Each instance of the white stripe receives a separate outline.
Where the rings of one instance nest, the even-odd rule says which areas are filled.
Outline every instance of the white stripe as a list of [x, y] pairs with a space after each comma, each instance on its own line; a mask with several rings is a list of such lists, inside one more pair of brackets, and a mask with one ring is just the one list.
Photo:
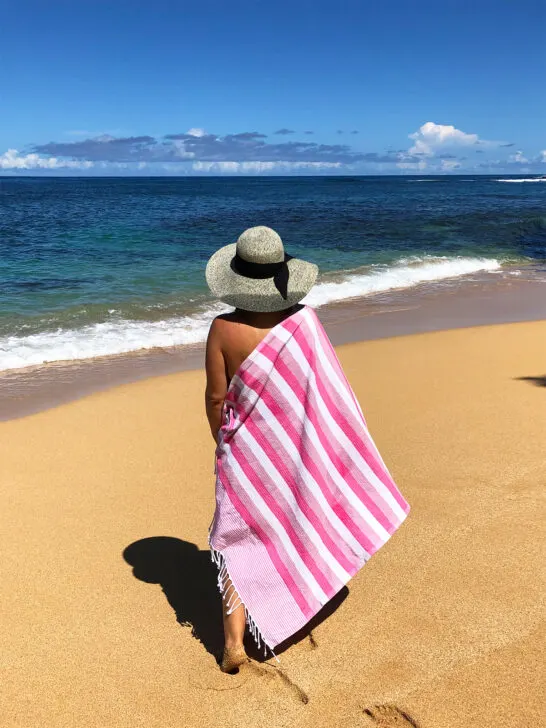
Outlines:
[[[334, 385], [336, 390], [344, 399], [349, 405], [351, 409], [356, 407], [362, 419], [362, 423], [368, 435], [368, 439], [371, 447], [374, 450], [378, 460], [382, 465], [386, 472], [390, 476], [389, 471], [373, 441], [369, 432], [363, 412], [359, 402], [352, 389], [352, 397], [347, 389], [351, 385], [340, 378], [338, 370], [333, 366], [327, 353], [325, 352], [318, 329], [322, 325], [316, 316], [309, 315], [307, 319], [310, 325], [310, 330], [313, 337], [314, 348], [317, 353], [321, 364], [328, 378]], [[339, 367], [342, 367], [338, 360]], [[337, 386], [334, 384], [337, 380]]]
[[[316, 383], [316, 375], [310, 367], [298, 342], [294, 339], [289, 346], [289, 351], [300, 366], [304, 375], [312, 377], [315, 383], [314, 389], [318, 405], [321, 410], [321, 415], [327, 418], [332, 432], [347, 451], [358, 466], [364, 472], [376, 489], [379, 496], [388, 504], [394, 515], [403, 520], [405, 517], [405, 513], [388, 488], [377, 476], [358, 450], [333, 418], [323, 400]], [[368, 432], [368, 444], [373, 453], [378, 452]], [[314, 349], [320, 351], [321, 347], [320, 342], [314, 342], [318, 344]], [[359, 422], [359, 427], [365, 429], [363, 424]]]
[[250, 498], [255, 506], [259, 511], [264, 520], [269, 524], [283, 545], [294, 566], [313, 594], [320, 604], [324, 604], [328, 600], [328, 596], [324, 592], [308, 568], [295, 548], [282, 525], [274, 515], [266, 503], [248, 479], [243, 470], [233, 455], [230, 450], [226, 457], [229, 465], [241, 486]]
[[321, 556], [338, 579], [345, 584], [351, 577], [333, 556], [322, 540], [312, 523], [298, 505], [296, 499], [279, 470], [271, 460], [250, 431], [246, 428], [241, 428], [239, 436], [256, 458], [271, 480], [279, 489], [296, 521], [319, 552]]
[[[366, 427], [366, 420], [359, 402], [351, 388], [350, 393], [346, 388], [351, 385], [341, 378], [337, 369], [331, 365], [330, 359], [321, 342], [318, 328], [321, 324], [314, 311], [310, 309], [306, 309], [305, 314], [305, 318], [308, 324], [315, 343], [315, 349], [324, 369], [328, 371], [328, 376], [330, 380], [334, 385], [337, 393], [341, 396], [345, 403], [351, 410], [356, 409]], [[325, 331], [324, 335], [328, 338]]]
[[[384, 541], [388, 539], [389, 535], [385, 528], [375, 518], [342, 477], [324, 449], [313, 424], [307, 417], [303, 406], [290, 387], [278, 371], [274, 370], [270, 374], [270, 379], [290, 404], [301, 423], [307, 435], [311, 440], [328, 473], [333, 477], [337, 485], [354, 508], [378, 535]], [[315, 376], [303, 357], [303, 364], [299, 362], [304, 378]], [[326, 417], [331, 427], [335, 424], [324, 405], [321, 417]], [[318, 392], [316, 392], [318, 406], [321, 402]], [[333, 428], [331, 433], [337, 436]], [[259, 354], [258, 359], [264, 356]], [[370, 475], [375, 477], [372, 471]], [[367, 471], [370, 468], [366, 465]]]
[[[323, 446], [313, 423], [305, 415], [300, 418], [305, 433], [312, 443], [326, 471], [359, 515], [371, 528], [375, 532], [382, 543], [389, 538], [388, 532], [372, 513], [362, 500], [353, 490], [337, 469], [329, 454]], [[291, 389], [284, 379], [275, 377], [276, 381], [274, 382], [285, 397], [289, 397]], [[328, 411], [320, 411], [320, 399], [317, 393], [317, 413], [321, 418], [328, 417], [331, 426], [331, 418]], [[332, 427], [332, 438], [336, 439], [336, 434]]]
[[291, 459], [294, 466], [299, 469], [305, 484], [317, 500], [332, 527], [348, 544], [357, 555], [363, 554], [369, 557], [369, 555], [328, 503], [320, 487], [314, 477], [308, 470], [302, 460], [300, 453], [277, 419], [261, 399], [256, 406], [257, 412], [262, 416], [283, 446], [287, 454]]
[[289, 341], [292, 338], [293, 334], [290, 330], [285, 327], [279, 327], [279, 329], [274, 332], [274, 338], [285, 343]]
[[[316, 328], [318, 321], [315, 314], [309, 310], [305, 310], [305, 316], [309, 329], [313, 335], [314, 345], [314, 349], [318, 356], [324, 368], [328, 375], [329, 380], [335, 387], [336, 391], [351, 410], [357, 409], [356, 397], [353, 399], [350, 392], [348, 392], [346, 383], [341, 380], [337, 371], [332, 366], [327, 355], [324, 351], [323, 346]], [[359, 414], [363, 416], [361, 409]], [[305, 333], [302, 329], [303, 335]]]

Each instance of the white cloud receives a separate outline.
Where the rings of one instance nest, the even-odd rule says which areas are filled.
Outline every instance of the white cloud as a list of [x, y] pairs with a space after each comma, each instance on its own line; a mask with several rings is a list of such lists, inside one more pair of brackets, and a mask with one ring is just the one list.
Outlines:
[[467, 146], [476, 144], [481, 141], [477, 134], [468, 134], [456, 128], [452, 125], [446, 125], [438, 124], [429, 121], [422, 125], [419, 130], [409, 135], [409, 138], [414, 140], [414, 144], [408, 151], [409, 155], [422, 154], [426, 156], [433, 156], [436, 150], [443, 147], [462, 146]]
[[419, 172], [427, 169], [429, 173], [448, 172], [452, 171], [461, 167], [460, 161], [449, 159], [442, 159], [440, 166], [431, 162], [431, 160], [422, 159], [417, 162], [399, 161], [396, 166], [400, 169]]
[[129, 164], [121, 162], [97, 162], [96, 165], [97, 166], [104, 169], [129, 169]]
[[4, 154], [0, 155], [0, 169], [23, 169], [27, 170], [34, 169], [57, 169], [61, 168], [88, 169], [93, 166], [93, 162], [89, 161], [79, 161], [59, 159], [55, 157], [41, 157], [37, 154], [33, 153], [22, 155], [15, 149], [8, 149]]
[[186, 133], [191, 136], [196, 137], [202, 137], [206, 135], [206, 133], [204, 129], [200, 128], [190, 128]]
[[528, 158], [526, 158], [521, 150], [520, 150], [509, 156], [509, 161], [513, 163], [520, 164], [525, 164], [529, 163], [529, 162]]
[[292, 171], [302, 169], [335, 169], [344, 166], [339, 162], [300, 162], [278, 161], [248, 161], [244, 162], [226, 161], [215, 162], [201, 161], [195, 161], [192, 166], [193, 171], [200, 172], [239, 173], [255, 173], [275, 171]]
[[202, 161], [198, 161], [193, 163], [192, 168], [194, 171], [201, 172], [222, 172], [237, 171], [239, 163], [235, 162], [218, 162]]
[[340, 168], [346, 166], [340, 162], [297, 162], [293, 163], [286, 163], [295, 168], [314, 168], [318, 169], [322, 168], [326, 169], [333, 168]]
[[539, 157], [539, 162], [544, 163], [546, 163], [546, 150], [544, 150], [540, 152]]
[[254, 161], [250, 161], [241, 163], [240, 164], [240, 171], [247, 172], [260, 172], [271, 171], [280, 166], [282, 167], [282, 163], [271, 161], [264, 161], [260, 162]]
[[113, 141], [117, 138], [109, 134], [105, 133], [98, 136], [94, 137], [93, 141], [99, 142], [102, 143], [108, 143]]
[[427, 163], [425, 160], [421, 160], [418, 162], [398, 162], [396, 166], [401, 169], [418, 170], [423, 170], [427, 168]]
[[441, 165], [441, 170], [444, 171], [452, 171], [456, 169], [459, 169], [461, 166], [460, 162], [453, 160], [443, 159]]
[[183, 140], [174, 140], [173, 145], [176, 151], [175, 150], [176, 155], [182, 159], [189, 159], [195, 157], [195, 152], [187, 151]]

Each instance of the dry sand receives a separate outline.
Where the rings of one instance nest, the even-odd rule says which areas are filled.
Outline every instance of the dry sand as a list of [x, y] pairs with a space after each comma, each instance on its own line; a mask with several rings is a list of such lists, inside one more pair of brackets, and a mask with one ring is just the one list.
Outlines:
[[[326, 728], [415, 724], [425, 728], [537, 727], [543, 724], [544, 644], [544, 486], [546, 482], [546, 339], [546, 321], [435, 333], [343, 346], [338, 351], [377, 442], [412, 511], [406, 523], [349, 585], [350, 593], [334, 613], [307, 637], [280, 655], [282, 672], [268, 663], [229, 677], [219, 672], [212, 654], [218, 639], [212, 572], [207, 566], [206, 537], [213, 510], [213, 446], [202, 409], [203, 372], [185, 372], [126, 385], [22, 419], [0, 424], [2, 671], [0, 709], [2, 726], [32, 728], [209, 727]], [[382, 717], [375, 705], [395, 705], [412, 719]], [[201, 642], [176, 619], [192, 621]]]

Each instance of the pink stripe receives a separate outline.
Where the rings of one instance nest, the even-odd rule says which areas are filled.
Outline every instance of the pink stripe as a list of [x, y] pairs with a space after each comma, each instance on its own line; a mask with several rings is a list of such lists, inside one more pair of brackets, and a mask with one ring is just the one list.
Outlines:
[[356, 396], [342, 368], [334, 348], [331, 342], [326, 335], [324, 330], [314, 310], [309, 308], [309, 314], [313, 320], [316, 332], [319, 337], [325, 353], [330, 363], [339, 376], [342, 383], [345, 384], [345, 388], [350, 394], [353, 401], [358, 418], [364, 425], [367, 429], [367, 424]]
[[[298, 449], [302, 463], [301, 467], [305, 469], [321, 491], [330, 508], [367, 553], [371, 554], [378, 547], [374, 540], [379, 538], [332, 482], [327, 470], [323, 466], [313, 442], [308, 439], [303, 440], [299, 434], [293, 430], [292, 423], [287, 423], [282, 420], [282, 407], [276, 403], [282, 397], [277, 389], [274, 401], [269, 400], [269, 404], [263, 400], [287, 435]], [[334, 537], [340, 545], [347, 549], [349, 560], [354, 554], [360, 558], [361, 554], [355, 554], [351, 548], [336, 530]], [[255, 419], [260, 428], [266, 427], [266, 422], [259, 412], [256, 412]], [[297, 442], [301, 443], [298, 448]], [[326, 518], [325, 522], [329, 523]]]
[[[329, 438], [324, 431], [326, 424], [323, 420], [319, 421], [316, 406], [305, 406], [305, 415], [314, 426], [324, 448], [328, 453], [331, 460], [340, 474], [378, 522], [388, 531], [392, 523], [385, 511], [391, 511], [381, 498], [381, 507], [372, 499], [367, 491], [354, 477], [350, 467], [344, 464], [340, 457], [331, 447], [331, 439], [336, 439], [332, 432]], [[277, 360], [276, 369], [283, 378], [299, 400], [305, 402], [306, 395], [294, 371], [301, 371], [297, 361], [290, 356], [291, 362]], [[339, 410], [323, 398], [333, 419]], [[314, 399], [311, 389], [307, 395], [307, 404], [314, 405]], [[274, 352], [268, 345], [262, 352], [265, 356], [272, 356]], [[356, 435], [351, 441], [358, 448], [358, 439]], [[395, 520], [394, 513], [391, 518]], [[308, 352], [303, 353], [308, 357]]]
[[[327, 453], [333, 465], [377, 521], [388, 531], [391, 524], [388, 514], [391, 510], [378, 495], [379, 505], [371, 498], [367, 488], [358, 480], [354, 476], [353, 472], [354, 464], [351, 458], [345, 451], [330, 428], [327, 420], [320, 416], [314, 393], [311, 389], [308, 395], [308, 407], [306, 407], [306, 416], [314, 426], [322, 446]], [[287, 351], [285, 356], [286, 362], [277, 362], [277, 369], [282, 373], [287, 384], [294, 390], [300, 390], [298, 397], [305, 396], [295, 372], [301, 372], [299, 365], [295, 359]], [[332, 442], [338, 442], [339, 448], [332, 447]], [[358, 450], [358, 444], [353, 442]]]
[[[231, 451], [248, 479], [267, 505], [273, 514], [284, 529], [297, 552], [325, 594], [331, 598], [339, 588], [335, 590], [333, 585], [335, 578], [330, 569], [318, 554], [312, 557], [289, 521], [287, 514], [273, 496], [263, 485], [260, 477], [247, 458], [245, 454], [236, 444], [232, 444]], [[327, 580], [325, 574], [327, 570], [332, 578], [332, 584]], [[276, 498], [283, 501], [281, 494], [277, 491]], [[319, 569], [317, 561], [322, 565]]]
[[[364, 531], [365, 528], [370, 535], [374, 532], [363, 520], [360, 527], [356, 526], [349, 514], [349, 508], [336, 507], [336, 500], [326, 486], [327, 482], [318, 471], [314, 461], [310, 458], [290, 417], [294, 415], [289, 403], [281, 392], [270, 381], [270, 390], [274, 390], [275, 396], [269, 391], [263, 389], [261, 397], [263, 401], [282, 426], [301, 454], [305, 466], [315, 479], [336, 514], [343, 522], [355, 538], [370, 555], [378, 548]], [[245, 380], [250, 387], [259, 382], [246, 371], [244, 372]], [[373, 538], [377, 539], [377, 535], [373, 534]]]
[[[296, 416], [291, 409], [289, 401], [276, 385], [270, 380], [269, 387], [270, 391], [262, 392], [262, 400], [291, 440], [294, 446], [299, 453], [303, 464], [318, 485], [329, 504], [346, 526], [362, 545], [370, 546], [371, 542], [367, 539], [363, 542], [362, 525], [357, 526], [350, 516], [351, 507], [340, 509], [340, 501], [345, 499], [331, 482], [313, 443], [309, 438], [303, 438], [295, 426]], [[263, 418], [257, 410], [254, 415], [258, 423], [264, 422]], [[248, 381], [250, 386], [257, 380], [247, 372]], [[370, 528], [365, 523], [364, 528]]]
[[[360, 438], [366, 454], [365, 458], [368, 463], [375, 474], [388, 489], [397, 502], [404, 511], [407, 511], [408, 505], [393, 481], [388, 471], [378, 455], [377, 449], [372, 440], [368, 444], [364, 439]], [[315, 330], [320, 339], [326, 353], [330, 355], [329, 359], [333, 367], [336, 371], [347, 383], [347, 387], [354, 397], [354, 393], [347, 381], [338, 358], [332, 345], [325, 335], [321, 325], [317, 325]], [[347, 436], [352, 440], [354, 437], [358, 437], [349, 423], [341, 419], [338, 423]], [[299, 343], [302, 337], [307, 341], [302, 331], [300, 330], [296, 332], [294, 339]], [[317, 357], [317, 366], [321, 367], [322, 375], [326, 376], [320, 364], [320, 362]], [[317, 384], [322, 385], [322, 377], [317, 377]]]
[[310, 619], [315, 612], [306, 601], [289, 571], [286, 567], [279, 555], [274, 545], [265, 532], [258, 523], [252, 516], [229, 483], [229, 478], [223, 478], [220, 470], [218, 475], [234, 507], [252, 530], [253, 529], [264, 545], [274, 565], [298, 606], [306, 618]]
[[[393, 531], [394, 524], [398, 523], [400, 519], [391, 506], [376, 488], [365, 476], [360, 467], [356, 467], [351, 457], [342, 444], [335, 453], [337, 469], [366, 504], [370, 511], [389, 533]], [[365, 430], [358, 426], [361, 436], [351, 429], [352, 435], [347, 433], [346, 429], [340, 426], [340, 421], [347, 422], [347, 426], [350, 427], [340, 408], [336, 406], [322, 380], [322, 376], [328, 376], [320, 369], [320, 365], [317, 361], [316, 366], [317, 373], [316, 382], [316, 389], [321, 396], [332, 421], [337, 423], [342, 431], [360, 454], [362, 458], [383, 484], [387, 473], [383, 478], [375, 472], [368, 460], [369, 451], [365, 439]], [[307, 355], [306, 348], [308, 344], [305, 338], [303, 343], [296, 341], [305, 357]], [[355, 467], [360, 476], [358, 480], [354, 476]], [[348, 407], [343, 403], [345, 412]], [[313, 400], [315, 396], [313, 392], [312, 396]], [[332, 432], [332, 437], [336, 437]], [[353, 417], [352, 413], [348, 413]]]
[[355, 564], [349, 560], [339, 546], [335, 542], [334, 538], [341, 539], [340, 534], [336, 531], [327, 518], [321, 519], [317, 514], [321, 509], [313, 495], [312, 491], [302, 479], [297, 485], [294, 483], [286, 464], [291, 458], [273, 431], [260, 416], [260, 426], [250, 418], [247, 422], [248, 430], [260, 445], [273, 465], [279, 473], [286, 485], [293, 494], [298, 506], [316, 531], [326, 547], [339, 564], [344, 568], [346, 572], [351, 573]]
[[240, 482], [234, 470], [235, 459], [231, 453], [225, 463], [225, 472], [235, 493], [255, 522], [259, 523], [263, 532], [275, 548], [287, 571], [291, 576], [298, 590], [309, 607], [313, 611], [321, 605], [314, 594], [310, 586], [296, 565], [294, 560], [273, 527], [258, 509], [252, 493], [247, 487]]
[[[333, 402], [324, 385], [323, 378], [327, 376], [322, 372], [322, 376], [316, 376], [317, 388], [333, 419], [351, 442], [360, 450], [363, 458], [380, 481], [385, 485], [401, 507], [405, 505], [405, 501], [394, 484], [389, 474], [379, 462], [374, 452], [375, 448], [370, 446], [361, 435], [357, 434], [354, 429]], [[298, 344], [305, 358], [311, 354], [312, 350], [304, 334], [299, 330], [294, 333], [294, 339]], [[393, 513], [393, 518], [396, 523], [399, 519]], [[316, 365], [317, 369], [321, 366], [317, 360]], [[385, 502], [385, 507], [391, 510]]]

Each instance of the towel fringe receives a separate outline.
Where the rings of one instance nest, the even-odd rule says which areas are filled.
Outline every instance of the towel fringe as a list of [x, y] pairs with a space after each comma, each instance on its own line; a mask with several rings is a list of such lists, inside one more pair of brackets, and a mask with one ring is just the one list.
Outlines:
[[[265, 658], [268, 650], [275, 659], [280, 662], [274, 651], [266, 641], [263, 636], [259, 628], [240, 598], [238, 589], [229, 574], [226, 562], [222, 553], [210, 546], [211, 558], [219, 570], [217, 584], [223, 600], [228, 600], [226, 603], [228, 616], [241, 606], [244, 607], [246, 623], [249, 631], [255, 641], [259, 650], [263, 645], [264, 651]], [[226, 589], [227, 583], [231, 584]]]

